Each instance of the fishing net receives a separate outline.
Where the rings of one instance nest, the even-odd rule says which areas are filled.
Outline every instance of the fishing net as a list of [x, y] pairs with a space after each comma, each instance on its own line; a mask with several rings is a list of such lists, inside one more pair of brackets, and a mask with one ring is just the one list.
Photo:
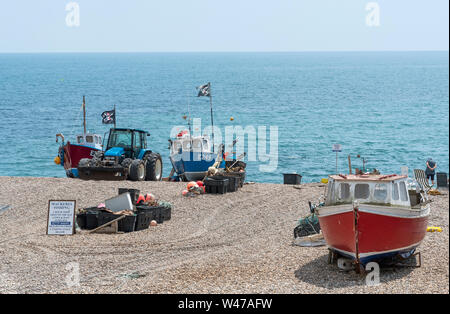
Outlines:
[[294, 238], [303, 237], [311, 235], [318, 234], [319, 233], [321, 229], [320, 230], [319, 220], [315, 213], [312, 213], [305, 217], [300, 219], [297, 224], [297, 225], [294, 230]]

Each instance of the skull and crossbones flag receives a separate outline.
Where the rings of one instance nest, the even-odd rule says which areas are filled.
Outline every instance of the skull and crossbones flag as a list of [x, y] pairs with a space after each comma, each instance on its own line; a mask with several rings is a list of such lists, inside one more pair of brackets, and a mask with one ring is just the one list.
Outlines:
[[110, 111], [106, 111], [101, 114], [102, 118], [102, 123], [105, 124], [111, 124], [115, 123], [115, 109], [114, 109]]
[[197, 90], [199, 90], [197, 98], [198, 97], [204, 96], [211, 97], [210, 88], [210, 83], [208, 83], [203, 85], [202, 85], [198, 87], [197, 86]]

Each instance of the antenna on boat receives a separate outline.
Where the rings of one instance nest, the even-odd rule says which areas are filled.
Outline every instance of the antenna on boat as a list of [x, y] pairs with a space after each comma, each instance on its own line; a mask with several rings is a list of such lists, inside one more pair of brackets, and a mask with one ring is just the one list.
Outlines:
[[83, 122], [84, 130], [84, 134], [86, 134], [86, 116], [85, 101], [85, 97], [83, 94], [83, 105], [82, 103], [83, 111]]

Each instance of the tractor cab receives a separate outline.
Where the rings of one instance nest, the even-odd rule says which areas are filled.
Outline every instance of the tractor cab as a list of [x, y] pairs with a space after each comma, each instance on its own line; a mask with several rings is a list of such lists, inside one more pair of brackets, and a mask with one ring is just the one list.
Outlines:
[[78, 165], [78, 172], [81, 179], [110, 180], [125, 180], [129, 178], [134, 181], [140, 181], [144, 180], [151, 181], [160, 181], [162, 178], [162, 160], [160, 155], [151, 151], [147, 147], [147, 137], [151, 134], [142, 130], [122, 128], [110, 128], [109, 135], [105, 146], [105, 151], [96, 152], [92, 159], [81, 159]]
[[110, 131], [106, 148], [105, 152], [105, 156], [110, 157], [118, 157], [129, 158], [133, 159], [142, 158], [141, 153], [147, 149], [147, 139], [146, 137], [150, 135], [149, 133], [141, 130], [131, 129], [127, 129], [111, 128]]

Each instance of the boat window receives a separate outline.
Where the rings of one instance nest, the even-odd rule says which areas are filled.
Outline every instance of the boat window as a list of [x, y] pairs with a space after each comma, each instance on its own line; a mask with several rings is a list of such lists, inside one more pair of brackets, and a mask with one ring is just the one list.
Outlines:
[[100, 143], [100, 140], [98, 136], [93, 137], [95, 138], [95, 143], [98, 144]]
[[355, 187], [355, 198], [358, 199], [367, 199], [369, 196], [370, 195], [369, 186], [368, 184], [356, 184]]
[[332, 204], [334, 201], [334, 194], [335, 196], [334, 189], [334, 181], [330, 181], [328, 185], [328, 193], [326, 201], [327, 201], [327, 204]]
[[182, 147], [180, 142], [179, 141], [175, 141], [177, 142], [174, 142], [173, 147], [173, 151], [174, 153], [178, 153]]
[[399, 183], [400, 195], [401, 200], [404, 201], [408, 201], [408, 197], [407, 192], [406, 185], [404, 181], [403, 181]]
[[89, 143], [93, 143], [94, 141], [93, 136], [89, 135], [87, 135], [86, 138], [86, 142]]
[[190, 151], [191, 149], [191, 145], [190, 141], [184, 141], [183, 144], [183, 151]]
[[379, 184], [376, 184], [375, 187], [374, 192], [374, 196], [375, 200], [381, 201], [385, 201], [387, 197], [387, 184], [383, 183]]
[[81, 144], [81, 143], [85, 142], [83, 140], [83, 136], [77, 136], [77, 143]]
[[396, 183], [395, 182], [392, 186], [393, 190], [392, 193], [393, 191], [392, 196], [393, 200], [399, 200], [399, 195], [398, 184]]
[[197, 152], [201, 152], [202, 150], [202, 144], [201, 140], [197, 140], [199, 139], [193, 141], [193, 150]]
[[349, 198], [350, 196], [350, 185], [347, 183], [342, 183], [339, 185], [339, 189], [338, 196], [339, 194], [339, 199], [345, 200]]

